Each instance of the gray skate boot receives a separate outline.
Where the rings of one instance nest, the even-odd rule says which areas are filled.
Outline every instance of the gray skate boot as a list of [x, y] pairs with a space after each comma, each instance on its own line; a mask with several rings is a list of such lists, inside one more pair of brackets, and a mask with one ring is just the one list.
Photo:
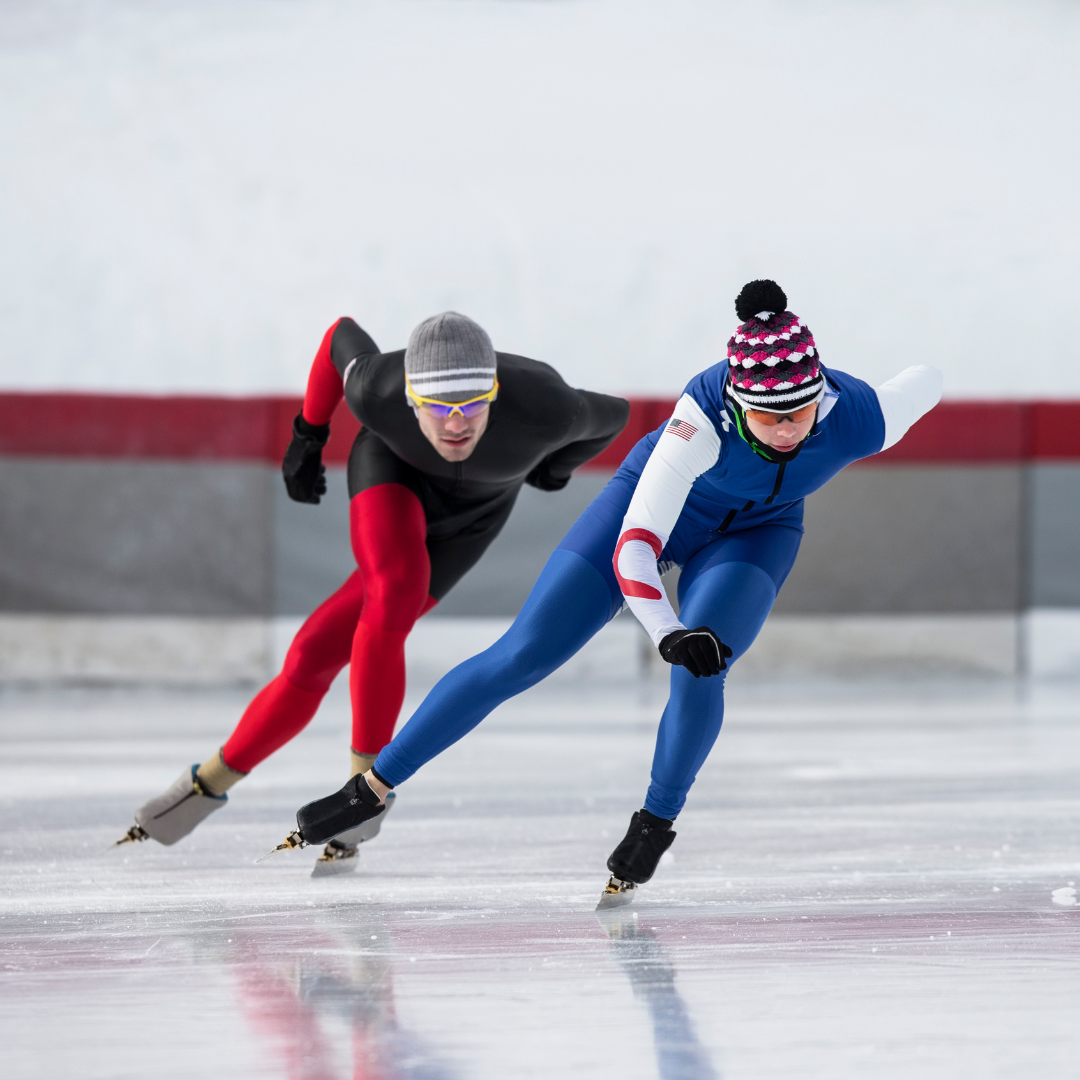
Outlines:
[[314, 865], [311, 877], [337, 875], [355, 871], [358, 865], [358, 845], [375, 838], [378, 834], [383, 822], [393, 807], [396, 799], [396, 793], [391, 790], [386, 797], [384, 810], [375, 817], [334, 837], [325, 847], [323, 852]]
[[164, 845], [172, 845], [194, 830], [197, 825], [228, 802], [227, 794], [216, 796], [209, 793], [195, 775], [200, 766], [196, 763], [182, 774], [164, 794], [150, 800], [135, 812], [136, 824], [114, 845], [153, 839]]

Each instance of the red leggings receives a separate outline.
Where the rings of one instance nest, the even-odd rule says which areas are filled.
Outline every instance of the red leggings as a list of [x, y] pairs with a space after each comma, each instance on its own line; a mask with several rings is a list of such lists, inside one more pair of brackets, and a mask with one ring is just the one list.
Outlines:
[[221, 752], [227, 766], [244, 774], [297, 735], [311, 720], [334, 679], [347, 663], [351, 664], [350, 687], [353, 712], [352, 748], [358, 753], [375, 755], [390, 741], [405, 695], [404, 641], [417, 619], [437, 603], [429, 594], [430, 562], [426, 544], [426, 520], [418, 497], [404, 485], [387, 482], [364, 489], [350, 503], [350, 535], [358, 570], [306, 620], [290, 646], [281, 673], [254, 698]]

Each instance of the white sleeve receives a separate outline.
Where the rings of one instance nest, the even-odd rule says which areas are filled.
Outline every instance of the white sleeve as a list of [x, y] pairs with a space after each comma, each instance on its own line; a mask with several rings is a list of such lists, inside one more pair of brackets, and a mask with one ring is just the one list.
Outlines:
[[885, 436], [881, 451], [896, 444], [916, 421], [933, 408], [941, 398], [943, 383], [942, 372], [925, 364], [907, 368], [877, 388], [876, 392], [885, 423]]
[[660, 580], [657, 561], [677, 522], [694, 481], [717, 463], [720, 452], [720, 439], [710, 420], [690, 396], [683, 394], [640, 476], [623, 522], [620, 536], [613, 559], [615, 573], [627, 602], [656, 645], [670, 632], [684, 628], [667, 599]]

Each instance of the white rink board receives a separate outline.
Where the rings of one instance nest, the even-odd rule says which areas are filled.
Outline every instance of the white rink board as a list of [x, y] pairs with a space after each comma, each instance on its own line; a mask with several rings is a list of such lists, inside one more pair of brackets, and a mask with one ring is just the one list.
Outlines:
[[[751, 649], [735, 667], [747, 677], [832, 675], [842, 677], [909, 675], [1012, 676], [1023, 670], [1036, 677], [1080, 677], [1080, 610], [1043, 608], [1020, 618], [998, 615], [771, 616]], [[263, 682], [278, 671], [302, 618], [254, 619], [0, 614], [0, 684], [75, 684], [193, 686], [251, 685]], [[557, 683], [581, 680], [616, 683], [664, 678], [665, 667], [636, 621], [624, 612], [549, 678]], [[430, 618], [419, 621], [406, 643], [410, 685], [419, 690], [433, 684], [453, 666], [489, 647], [511, 623], [499, 618]]]
[[1025, 645], [1030, 661], [1030, 673], [1036, 676], [1080, 678], [1080, 611], [1073, 609], [1035, 609], [1027, 613], [1024, 623]]
[[344, 779], [348, 704], [336, 689], [309, 730], [233, 790], [230, 805], [177, 847], [106, 848], [130, 823], [133, 808], [215, 747], [243, 709], [245, 694], [94, 691], [2, 695], [0, 774], [5, 826], [0, 859], [0, 1032], [5, 1080], [185, 1079], [211, 1071], [240, 1080], [561, 1077], [679, 1080], [997, 1078], [1073, 1076], [1080, 1049], [1075, 990], [1080, 908], [1069, 904], [1080, 876], [1080, 686], [896, 681], [743, 683], [733, 685], [725, 728], [679, 822], [677, 842], [626, 918], [601, 923], [592, 910], [604, 877], [603, 862], [644, 792], [662, 689], [551, 685], [518, 698], [400, 789], [398, 808], [351, 878], [311, 880], [312, 851], [252, 864], [285, 833], [294, 807]]

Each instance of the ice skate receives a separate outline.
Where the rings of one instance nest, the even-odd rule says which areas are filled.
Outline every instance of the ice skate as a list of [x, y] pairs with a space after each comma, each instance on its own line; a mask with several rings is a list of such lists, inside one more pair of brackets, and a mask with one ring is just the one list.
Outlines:
[[355, 871], [358, 865], [358, 845], [373, 839], [377, 836], [386, 817], [394, 805], [396, 794], [390, 791], [385, 800], [385, 810], [380, 814], [359, 825], [340, 834], [328, 843], [313, 868], [311, 877], [335, 876]]
[[632, 882], [622, 880], [612, 875], [605, 888], [595, 910], [600, 911], [629, 906], [633, 901], [637, 886]]
[[341, 875], [354, 872], [358, 865], [358, 845], [345, 843], [337, 839], [333, 839], [327, 843], [312, 869], [311, 877], [315, 878]]
[[194, 830], [199, 823], [226, 804], [228, 797], [225, 793], [219, 796], [210, 794], [196, 776], [199, 765], [195, 764], [182, 774], [165, 793], [150, 800], [135, 812], [135, 824], [113, 846], [153, 839], [167, 846], [174, 844]]
[[345, 832], [353, 830], [379, 816], [384, 814], [386, 807], [367, 783], [362, 774], [355, 774], [338, 792], [302, 806], [296, 815], [297, 829], [268, 854], [327, 842]]
[[634, 813], [626, 835], [608, 859], [607, 866], [612, 875], [601, 897], [596, 910], [625, 906], [632, 903], [637, 886], [651, 880], [661, 857], [671, 845], [676, 837], [671, 820], [660, 818], [643, 809]]

